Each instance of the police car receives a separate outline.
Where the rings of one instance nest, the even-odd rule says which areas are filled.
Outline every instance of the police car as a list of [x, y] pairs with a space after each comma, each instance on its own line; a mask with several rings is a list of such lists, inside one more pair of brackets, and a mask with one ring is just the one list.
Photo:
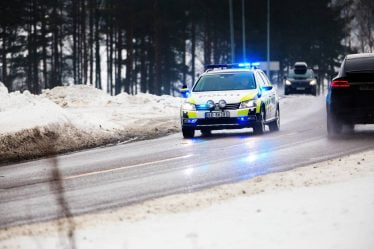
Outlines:
[[182, 94], [186, 94], [187, 98], [181, 108], [181, 121], [183, 138], [193, 138], [196, 130], [200, 130], [203, 135], [210, 135], [212, 130], [249, 128], [253, 128], [255, 134], [260, 134], [264, 133], [266, 124], [272, 132], [280, 130], [280, 115], [278, 95], [264, 72], [251, 66], [248, 62], [244, 64], [236, 64], [208, 65], [206, 71], [199, 78], [190, 91], [186, 88], [182, 89]]

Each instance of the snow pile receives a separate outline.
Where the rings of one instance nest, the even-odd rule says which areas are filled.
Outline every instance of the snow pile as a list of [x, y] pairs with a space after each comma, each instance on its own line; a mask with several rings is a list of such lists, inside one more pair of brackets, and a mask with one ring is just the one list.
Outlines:
[[8, 91], [4, 84], [1, 82], [0, 83], [0, 97], [2, 97], [8, 94]]
[[9, 94], [4, 86], [0, 84], [0, 161], [15, 159], [24, 159], [91, 147], [113, 142], [131, 139], [146, 139], [168, 134], [179, 130], [179, 109], [182, 99], [169, 96], [156, 96], [145, 94], [134, 96], [123, 94], [113, 97], [100, 90], [84, 85], [80, 85], [65, 87], [57, 87], [51, 90], [45, 90], [41, 96], [32, 95], [27, 90], [23, 93], [17, 92]]
[[40, 98], [26, 91], [22, 94], [18, 92], [2, 95], [0, 101], [0, 134], [5, 134], [11, 132], [17, 132], [26, 129], [31, 129], [38, 126], [40, 127], [47, 126], [51, 124], [63, 124], [68, 123], [68, 120], [63, 109], [51, 101], [47, 99]]
[[43, 91], [43, 96], [49, 99], [62, 107], [76, 107], [74, 108], [83, 107], [91, 107], [104, 106], [110, 101], [111, 97], [104, 92], [98, 89], [85, 85], [73, 85], [75, 86], [63, 87], [56, 87], [50, 90]]

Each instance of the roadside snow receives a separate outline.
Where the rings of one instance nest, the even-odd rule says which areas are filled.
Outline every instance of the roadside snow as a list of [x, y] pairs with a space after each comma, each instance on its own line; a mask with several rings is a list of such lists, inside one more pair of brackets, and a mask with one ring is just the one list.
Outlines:
[[147, 94], [141, 94], [134, 96], [123, 94], [113, 97], [102, 91], [86, 85], [80, 85], [65, 87], [57, 87], [51, 90], [45, 90], [41, 96], [32, 95], [28, 92], [21, 93], [19, 92], [9, 93], [2, 83], [0, 86], [0, 161], [22, 159], [26, 159], [96, 146], [118, 141], [124, 141], [132, 139], [143, 139], [152, 138], [175, 132], [179, 130], [178, 116], [181, 99], [169, 96], [155, 96]]
[[112, 249], [127, 248], [131, 249], [144, 248], [176, 248], [180, 249], [189, 248], [219, 249], [228, 248], [239, 249], [243, 248], [286, 249], [328, 249], [332, 248], [347, 249], [370, 249], [374, 248], [374, 163], [374, 151], [369, 151], [284, 172], [259, 177], [239, 183], [220, 186], [194, 193], [170, 196], [127, 207], [106, 213], [95, 214], [39, 224], [16, 227], [0, 230], [0, 247], [5, 248], [105, 248]]

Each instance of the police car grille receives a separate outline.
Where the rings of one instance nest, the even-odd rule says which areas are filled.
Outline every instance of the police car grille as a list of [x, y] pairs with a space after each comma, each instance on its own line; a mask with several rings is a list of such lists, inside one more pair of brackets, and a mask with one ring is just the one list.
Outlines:
[[239, 109], [240, 105], [240, 103], [235, 103], [233, 104], [226, 104], [226, 107], [223, 109], [228, 110], [234, 110]]
[[[225, 106], [224, 110], [234, 110], [239, 109], [240, 105], [240, 103], [234, 103], [232, 104], [226, 104], [226, 108]], [[209, 108], [205, 106], [202, 106], [196, 105], [196, 110], [209, 110]], [[220, 109], [217, 105], [216, 108], [217, 110], [221, 110]]]

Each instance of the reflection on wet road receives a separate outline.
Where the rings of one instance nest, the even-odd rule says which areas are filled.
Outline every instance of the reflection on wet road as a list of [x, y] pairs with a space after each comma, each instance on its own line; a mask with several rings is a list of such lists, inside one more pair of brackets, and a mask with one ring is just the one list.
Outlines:
[[[209, 137], [198, 136], [190, 140], [182, 139], [181, 133], [159, 139], [91, 150], [55, 157], [60, 179], [51, 178], [53, 167], [47, 159], [11, 165], [0, 168], [1, 181], [0, 186], [0, 227], [51, 219], [62, 216], [60, 206], [54, 201], [57, 194], [63, 194], [64, 200], [69, 206], [70, 215], [74, 215], [123, 206], [148, 199], [176, 193], [195, 191], [206, 187], [248, 179], [256, 176], [289, 169], [367, 149], [374, 148], [374, 128], [370, 126], [361, 126], [352, 134], [346, 134], [336, 140], [326, 139], [325, 115], [323, 98], [304, 97], [285, 99], [281, 107], [281, 132], [269, 133], [259, 136], [253, 135], [251, 129], [217, 132]], [[62, 181], [64, 194], [48, 187], [50, 183], [57, 180]]]

